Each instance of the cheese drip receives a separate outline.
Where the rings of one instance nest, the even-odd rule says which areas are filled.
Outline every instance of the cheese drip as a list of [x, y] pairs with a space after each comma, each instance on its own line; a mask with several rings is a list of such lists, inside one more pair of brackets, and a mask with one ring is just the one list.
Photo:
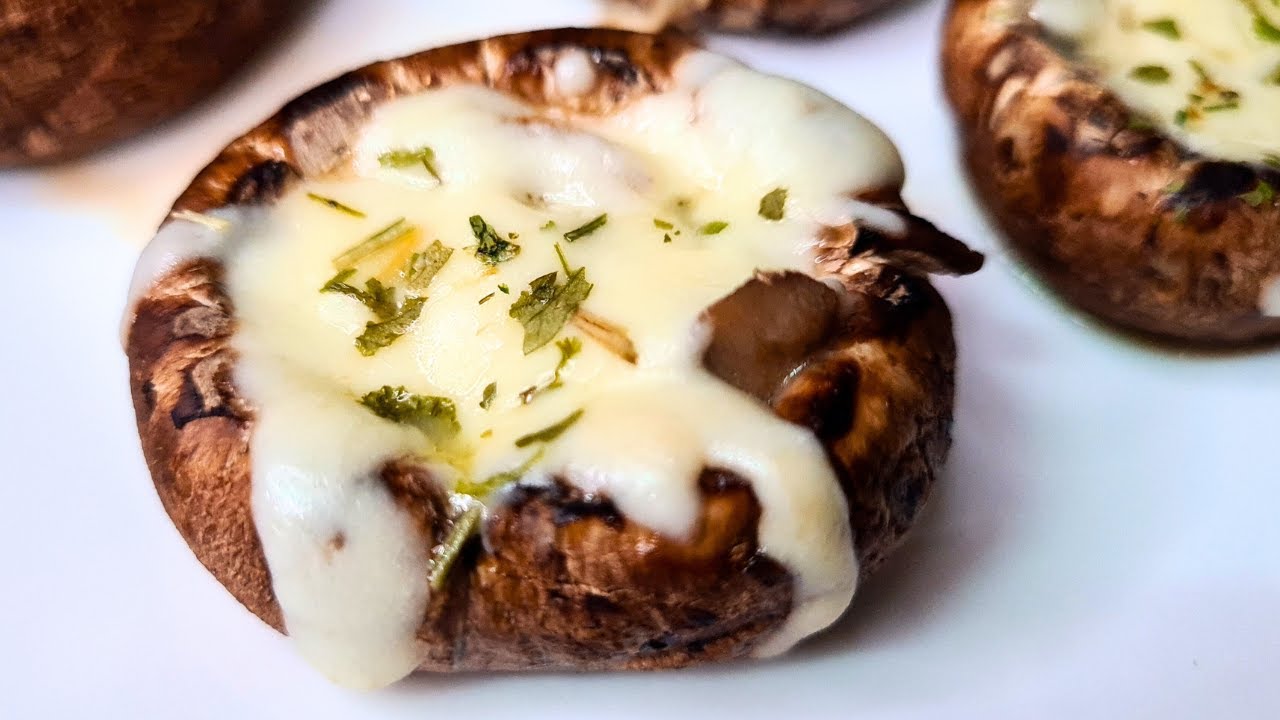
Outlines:
[[[409, 455], [425, 458], [444, 481], [476, 480], [527, 465], [522, 482], [539, 483], [555, 476], [611, 498], [628, 518], [673, 538], [688, 538], [699, 511], [697, 477], [704, 465], [734, 471], [750, 483], [763, 508], [758, 535], [764, 551], [788, 567], [795, 579], [793, 614], [758, 652], [776, 654], [838, 619], [852, 597], [858, 572], [846, 503], [821, 445], [807, 429], [781, 421], [765, 406], [705, 372], [699, 360], [708, 335], [698, 315], [761, 270], [812, 270], [816, 230], [869, 215], [890, 226], [901, 219], [848, 200], [852, 192], [900, 184], [902, 165], [890, 141], [864, 118], [813, 90], [700, 51], [680, 62], [674, 87], [603, 118], [553, 115], [486, 88], [454, 86], [383, 105], [354, 145], [351, 171], [295, 187], [265, 213], [221, 213], [231, 227], [222, 231], [175, 219], [157, 239], [148, 267], [171, 267], [186, 249], [221, 257], [237, 318], [237, 384], [258, 410], [252, 450], [254, 516], [289, 634], [307, 659], [340, 684], [371, 689], [410, 674], [424, 655], [415, 636], [430, 597], [425, 578], [432, 551], [376, 475], [387, 460]], [[367, 358], [353, 344], [373, 316], [361, 301], [318, 290], [335, 272], [332, 258], [401, 216], [416, 230], [360, 263], [354, 284], [374, 275], [393, 285], [409, 255], [437, 239], [454, 253], [429, 285], [421, 315], [406, 334]], [[522, 401], [522, 390], [549, 385], [560, 357], [554, 344], [523, 354], [523, 328], [507, 311], [533, 279], [560, 268], [558, 242], [571, 269], [584, 268], [594, 288], [581, 308], [625, 330], [637, 353], [634, 365], [570, 323], [556, 337], [580, 339], [583, 348], [560, 372], [561, 385]], [[453, 400], [461, 431], [444, 449], [409, 427], [378, 418], [357, 400], [383, 385]], [[521, 252], [494, 267], [477, 260], [469, 217], [478, 214]], [[589, 88], [592, 66], [570, 50], [554, 74], [567, 87]], [[426, 147], [434, 152], [433, 173], [420, 164], [390, 167], [378, 160], [389, 151]], [[516, 440], [581, 411], [581, 419], [552, 441], [517, 447]], [[779, 187], [788, 190], [783, 220], [767, 220], [757, 213], [761, 197]], [[562, 234], [607, 213], [603, 226], [571, 243]], [[367, 216], [353, 218], [308, 196], [331, 197]], [[481, 406], [490, 384], [497, 388], [487, 409]]]
[[1072, 42], [1080, 58], [1097, 69], [1105, 82], [1138, 114], [1194, 150], [1210, 156], [1235, 161], [1280, 163], [1280, 28], [1280, 5], [1270, 0], [1035, 0], [1031, 15], [1055, 35]]

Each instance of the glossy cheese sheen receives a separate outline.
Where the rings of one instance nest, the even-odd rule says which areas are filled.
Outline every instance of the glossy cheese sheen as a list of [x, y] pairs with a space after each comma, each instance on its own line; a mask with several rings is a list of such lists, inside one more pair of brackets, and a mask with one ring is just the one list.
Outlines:
[[[1224, 159], [1257, 162], [1280, 155], [1280, 41], [1267, 39], [1255, 26], [1255, 11], [1274, 27], [1280, 28], [1280, 7], [1269, 0], [1036, 0], [1031, 14], [1055, 35], [1074, 41], [1080, 57], [1098, 69], [1104, 79], [1136, 112], [1198, 152]], [[1198, 63], [1218, 87], [1239, 94], [1238, 108], [1227, 108], [1219, 95], [1205, 91], [1203, 80], [1191, 63]], [[1151, 71], [1134, 73], [1136, 68], [1155, 67], [1168, 71], [1168, 80], [1153, 79]], [[1147, 24], [1173, 21], [1178, 37], [1170, 37], [1167, 23], [1153, 27]], [[1206, 98], [1198, 103], [1189, 96], [1194, 93]], [[1190, 110], [1190, 117], [1179, 121], [1180, 113]]]
[[[849, 199], [853, 193], [900, 184], [903, 169], [891, 143], [866, 120], [809, 88], [753, 72], [706, 52], [683, 60], [674, 90], [642, 100], [607, 118], [553, 116], [487, 89], [460, 86], [402, 99], [381, 108], [354, 148], [353, 172], [293, 189], [263, 216], [246, 216], [221, 234], [228, 289], [239, 320], [237, 382], [258, 411], [252, 449], [254, 514], [287, 628], [309, 660], [337, 682], [358, 687], [385, 685], [411, 672], [423, 656], [414, 634], [429, 600], [425, 581], [431, 550], [376, 476], [384, 462], [407, 454], [426, 458], [443, 480], [481, 479], [535, 459], [523, 482], [544, 482], [555, 476], [610, 497], [628, 518], [674, 538], [687, 537], [698, 514], [697, 474], [706, 466], [734, 470], [750, 483], [761, 503], [760, 543], [796, 577], [793, 615], [759, 652], [778, 653], [837, 619], [852, 597], [858, 571], [845, 501], [819, 442], [806, 430], [778, 419], [768, 408], [708, 374], [699, 361], [708, 334], [698, 315], [761, 270], [813, 270], [812, 248], [818, 227], [863, 218], [889, 226], [902, 219]], [[353, 298], [317, 291], [335, 273], [332, 258], [400, 216], [418, 228], [407, 243], [362, 261], [357, 282], [372, 273], [393, 284], [409, 253], [438, 239], [455, 252], [428, 288], [426, 305], [411, 331], [370, 358], [353, 347], [372, 313]], [[557, 337], [578, 337], [584, 346], [561, 373], [563, 386], [521, 403], [520, 391], [550, 382], [560, 354], [552, 343], [525, 356], [522, 327], [507, 311], [530, 280], [560, 267], [554, 248], [559, 241], [572, 268], [584, 267], [594, 288], [582, 308], [626, 330], [639, 356], [632, 366], [570, 324]], [[386, 384], [454, 400], [462, 431], [448, 447], [435, 447], [419, 432], [376, 417], [356, 400]], [[493, 268], [476, 260], [468, 217], [476, 213], [522, 247], [520, 255]], [[383, 151], [424, 146], [434, 149], [440, 183], [421, 168], [386, 168], [377, 161]], [[551, 443], [518, 448], [515, 440], [582, 410], [582, 419]], [[778, 186], [789, 189], [785, 220], [774, 223], [756, 214], [761, 197]], [[587, 237], [568, 243], [561, 234], [606, 212], [608, 223]], [[355, 219], [307, 198], [307, 191], [333, 198], [368, 215]], [[204, 239], [211, 229], [176, 220], [176, 227]], [[562, 71], [581, 87], [588, 65]], [[729, 223], [718, 235], [698, 232], [711, 220]], [[479, 407], [490, 382], [498, 389], [490, 409]], [[674, 223], [673, 231], [655, 227], [654, 218]]]

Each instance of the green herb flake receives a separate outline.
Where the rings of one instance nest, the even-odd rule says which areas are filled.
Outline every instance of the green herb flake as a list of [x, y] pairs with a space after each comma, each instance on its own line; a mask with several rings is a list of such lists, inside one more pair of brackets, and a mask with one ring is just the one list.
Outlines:
[[562, 235], [567, 242], [572, 242], [592, 234], [604, 226], [608, 221], [608, 216], [606, 212], [595, 218], [583, 225], [567, 232]]
[[536, 453], [527, 459], [519, 466], [510, 470], [497, 473], [479, 482], [468, 480], [464, 480], [457, 483], [454, 488], [455, 493], [481, 498], [487, 496], [511, 483], [518, 481], [540, 460], [545, 452], [540, 448]]
[[331, 198], [325, 197], [312, 192], [308, 192], [306, 197], [329, 208], [350, 216], [358, 218], [365, 218], [367, 214]]
[[703, 235], [715, 235], [720, 233], [730, 225], [724, 221], [713, 221], [705, 224], [699, 229], [699, 233]]
[[467, 510], [454, 520], [448, 533], [431, 558], [428, 573], [429, 586], [435, 592], [443, 589], [449, 573], [467, 542], [475, 534], [483, 514], [483, 506], [473, 503]]
[[787, 188], [776, 188], [762, 197], [759, 207], [758, 214], [765, 219], [773, 221], [779, 221], [783, 219], [788, 192]]
[[361, 354], [367, 357], [373, 356], [379, 349], [389, 346], [409, 329], [419, 316], [426, 299], [419, 297], [410, 297], [401, 305], [397, 314], [380, 322], [368, 322], [364, 331], [355, 341], [355, 345]]
[[1202, 112], [1219, 112], [1239, 109], [1240, 103], [1239, 98], [1231, 98], [1211, 105], [1207, 105], [1202, 108]]
[[479, 305], [482, 305], [493, 298], [496, 294], [496, 292], [490, 292], [490, 293], [481, 298], [478, 302]]
[[1250, 206], [1254, 208], [1258, 208], [1271, 203], [1276, 199], [1276, 190], [1270, 183], [1264, 180], [1259, 180], [1258, 184], [1255, 189], [1238, 197]]
[[551, 381], [541, 386], [531, 386], [520, 393], [519, 398], [523, 404], [529, 404], [538, 394], [564, 386], [561, 375], [571, 359], [580, 353], [582, 349], [582, 341], [576, 337], [567, 337], [556, 342], [556, 346], [560, 353], [560, 358], [555, 368]]
[[498, 232], [479, 215], [474, 215], [469, 218], [471, 230], [478, 243], [472, 248], [476, 257], [486, 264], [493, 266], [512, 259], [520, 253], [520, 246], [502, 238]]
[[432, 148], [425, 146], [417, 149], [397, 149], [386, 151], [379, 155], [378, 161], [381, 166], [400, 169], [421, 164], [434, 179], [442, 181], [437, 168], [435, 154]]
[[519, 233], [515, 232], [508, 232], [507, 235], [508, 239], [513, 240], [515, 240], [519, 238]]
[[1280, 28], [1272, 23], [1255, 7], [1253, 9], [1254, 16], [1253, 29], [1258, 38], [1266, 42], [1276, 44], [1280, 44]]
[[362, 303], [380, 319], [387, 319], [395, 315], [399, 310], [395, 298], [395, 289], [384, 286], [377, 278], [366, 279], [364, 291], [346, 282], [357, 272], [353, 267], [341, 271], [322, 286], [320, 293], [334, 293], [346, 295]]
[[668, 233], [664, 235], [663, 240], [664, 244], [667, 243], [671, 243], [672, 241], [672, 236]]
[[404, 386], [385, 386], [366, 394], [358, 401], [377, 416], [396, 423], [416, 428], [429, 438], [438, 441], [454, 437], [460, 430], [454, 402], [447, 398], [409, 393]]
[[400, 273], [406, 292], [413, 293], [419, 293], [426, 290], [430, 283], [451, 257], [453, 253], [453, 249], [443, 245], [439, 240], [435, 240], [423, 251], [412, 255]]
[[661, 230], [668, 231], [673, 230], [675, 226], [670, 222], [658, 218], [654, 218], [653, 223], [656, 228]]
[[565, 264], [567, 277], [563, 285], [556, 283], [558, 272], [553, 271], [531, 281], [529, 290], [523, 291], [509, 309], [509, 316], [520, 322], [524, 329], [523, 352], [527, 355], [551, 342], [570, 319], [589, 295], [593, 285], [586, 280], [585, 267], [569, 272], [561, 252], [561, 261]]
[[342, 269], [351, 267], [370, 255], [383, 249], [404, 237], [414, 229], [404, 218], [399, 218], [389, 225], [370, 236], [358, 244], [340, 254], [333, 259], [334, 268]]
[[541, 229], [539, 230], [546, 231], [552, 230], [556, 228], [556, 224], [554, 220], [549, 220], [539, 228]]
[[510, 290], [507, 284], [503, 283], [498, 285], [498, 290], [505, 294], [510, 294]]
[[480, 401], [479, 405], [482, 409], [489, 410], [496, 396], [497, 388], [497, 382], [491, 382], [484, 388], [481, 401]]
[[1176, 20], [1169, 18], [1163, 18], [1144, 22], [1142, 25], [1143, 29], [1172, 40], [1180, 40], [1182, 36]]
[[515, 442], [516, 448], [523, 448], [536, 443], [548, 443], [555, 440], [577, 422], [585, 412], [580, 408], [558, 422], [541, 430], [520, 437]]
[[1142, 65], [1134, 68], [1130, 73], [1130, 77], [1141, 82], [1152, 84], [1160, 84], [1167, 83], [1171, 77], [1170, 71], [1165, 67], [1158, 65]]

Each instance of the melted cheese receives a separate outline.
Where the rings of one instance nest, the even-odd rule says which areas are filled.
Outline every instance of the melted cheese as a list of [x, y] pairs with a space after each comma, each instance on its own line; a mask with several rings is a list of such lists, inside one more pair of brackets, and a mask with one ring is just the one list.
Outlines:
[[[1257, 28], [1256, 17], [1280, 29], [1280, 7], [1269, 0], [1036, 0], [1031, 14], [1054, 34], [1072, 41], [1080, 57], [1093, 66], [1130, 107], [1197, 152], [1224, 159], [1255, 162], [1280, 158], [1280, 38], [1270, 39], [1267, 31]], [[1175, 38], [1166, 28], [1161, 21], [1172, 21], [1177, 30]], [[1214, 87], [1207, 86], [1195, 63], [1205, 70]], [[1238, 93], [1238, 108], [1232, 100], [1224, 92]]]
[[[549, 114], [487, 89], [457, 86], [395, 101], [381, 108], [355, 145], [352, 172], [296, 187], [267, 212], [236, 216], [226, 231], [177, 219], [156, 239], [155, 268], [171, 267], [182, 252], [220, 255], [239, 322], [237, 384], [259, 410], [252, 447], [254, 515], [288, 631], [304, 655], [334, 681], [363, 688], [387, 684], [411, 672], [424, 654], [414, 635], [429, 598], [425, 578], [431, 554], [375, 474], [385, 461], [408, 454], [429, 459], [443, 480], [481, 479], [532, 462], [522, 482], [544, 482], [555, 476], [612, 499], [627, 517], [674, 539], [690, 536], [698, 513], [697, 477], [703, 466], [731, 469], [750, 482], [762, 505], [761, 548], [796, 577], [794, 612], [758, 652], [776, 654], [837, 619], [852, 597], [858, 572], [846, 504], [820, 443], [807, 430], [780, 420], [765, 406], [706, 373], [699, 360], [708, 335], [698, 315], [761, 270], [812, 270], [816, 230], [856, 218], [890, 228], [903, 222], [896, 214], [849, 200], [850, 193], [901, 183], [902, 165], [890, 141], [865, 119], [810, 88], [751, 71], [718, 56], [699, 52], [680, 63], [674, 90], [646, 98], [605, 119]], [[376, 274], [391, 283], [410, 252], [438, 239], [455, 252], [430, 284], [422, 313], [409, 332], [370, 358], [357, 353], [353, 342], [373, 316], [359, 301], [317, 290], [334, 274], [333, 257], [399, 216], [418, 228], [404, 242], [361, 263], [361, 277]], [[521, 350], [523, 329], [507, 310], [532, 279], [558, 268], [557, 241], [573, 268], [583, 267], [594, 287], [582, 308], [625, 329], [638, 354], [633, 366], [569, 323], [558, 337], [580, 337], [584, 348], [561, 372], [562, 385], [522, 404], [519, 392], [550, 381], [560, 355], [552, 343], [526, 356]], [[378, 418], [356, 402], [362, 394], [387, 385], [454, 400], [462, 431], [448, 447], [435, 447], [418, 431]], [[478, 213], [504, 235], [518, 233], [519, 256], [491, 268], [474, 258], [468, 217]], [[441, 181], [419, 168], [383, 168], [377, 157], [391, 148], [432, 147]], [[582, 410], [581, 420], [549, 444], [519, 448], [514, 440]], [[789, 189], [785, 220], [771, 223], [756, 214], [761, 197], [778, 186]], [[568, 54], [554, 74], [567, 88], [585, 89], [592, 69]], [[573, 243], [561, 234], [604, 213], [608, 224]], [[307, 198], [308, 191], [332, 198], [368, 214], [355, 219]], [[718, 235], [698, 232], [711, 220], [729, 223]], [[479, 405], [490, 382], [498, 391], [488, 410]], [[140, 293], [158, 272], [140, 269]], [[654, 218], [672, 222], [674, 231], [655, 227]]]

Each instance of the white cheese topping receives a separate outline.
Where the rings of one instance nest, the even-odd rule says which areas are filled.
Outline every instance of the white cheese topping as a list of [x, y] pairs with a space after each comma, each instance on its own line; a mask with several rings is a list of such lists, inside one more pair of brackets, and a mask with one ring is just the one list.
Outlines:
[[[817, 438], [702, 369], [700, 357], [708, 336], [699, 313], [762, 270], [811, 270], [819, 226], [863, 218], [891, 228], [902, 219], [848, 199], [852, 193], [901, 183], [901, 162], [888, 138], [863, 118], [810, 88], [754, 72], [707, 52], [682, 60], [673, 90], [646, 98], [605, 119], [551, 114], [485, 88], [457, 86], [395, 101], [381, 108], [354, 146], [353, 172], [294, 188], [261, 218], [223, 232], [252, 240], [222, 245], [228, 290], [237, 314], [238, 385], [258, 410], [252, 452], [254, 515], [288, 631], [307, 658], [338, 683], [367, 688], [390, 683], [412, 671], [423, 655], [414, 634], [425, 613], [430, 549], [375, 474], [385, 461], [407, 455], [426, 457], [444, 481], [481, 479], [528, 464], [524, 483], [557, 477], [612, 499], [627, 518], [673, 538], [690, 537], [699, 509], [697, 478], [703, 466], [732, 470], [749, 482], [761, 504], [760, 543], [795, 576], [793, 615], [759, 652], [778, 653], [836, 620], [852, 597], [858, 571], [845, 499]], [[364, 304], [344, 295], [318, 291], [335, 273], [334, 257], [401, 216], [416, 230], [358, 263], [354, 285], [373, 275], [394, 286], [409, 256], [437, 239], [454, 252], [427, 288], [425, 304], [409, 332], [367, 358], [353, 344], [374, 316]], [[556, 337], [580, 339], [583, 348], [560, 371], [561, 384], [522, 403], [521, 391], [550, 384], [561, 353], [553, 343], [524, 355], [524, 327], [507, 312], [533, 279], [560, 268], [557, 242], [572, 269], [583, 268], [593, 288], [581, 309], [624, 330], [637, 354], [632, 365], [572, 321]], [[419, 431], [375, 416], [357, 399], [385, 385], [454, 401], [461, 432], [445, 446], [436, 446]], [[470, 216], [479, 215], [522, 251], [494, 267], [474, 256]], [[439, 181], [423, 166], [385, 167], [378, 160], [385, 152], [430, 147]], [[568, 54], [553, 74], [572, 92], [583, 91], [584, 57]], [[552, 441], [517, 447], [516, 440], [579, 412], [581, 419]], [[783, 221], [766, 220], [757, 213], [762, 196], [777, 188], [788, 190]], [[562, 234], [606, 213], [607, 221], [593, 233], [570, 243]], [[366, 215], [353, 218], [308, 197], [308, 192], [336, 200]], [[208, 252], [209, 245], [182, 242], [177, 251]], [[183, 221], [186, 235], [214, 230]], [[488, 410], [480, 405], [492, 383], [497, 389]]]
[[1132, 109], [1194, 150], [1223, 159], [1255, 162], [1269, 160], [1280, 162], [1280, 26], [1280, 5], [1268, 0], [1035, 0], [1031, 15], [1054, 34], [1073, 42], [1080, 57], [1093, 66]]

